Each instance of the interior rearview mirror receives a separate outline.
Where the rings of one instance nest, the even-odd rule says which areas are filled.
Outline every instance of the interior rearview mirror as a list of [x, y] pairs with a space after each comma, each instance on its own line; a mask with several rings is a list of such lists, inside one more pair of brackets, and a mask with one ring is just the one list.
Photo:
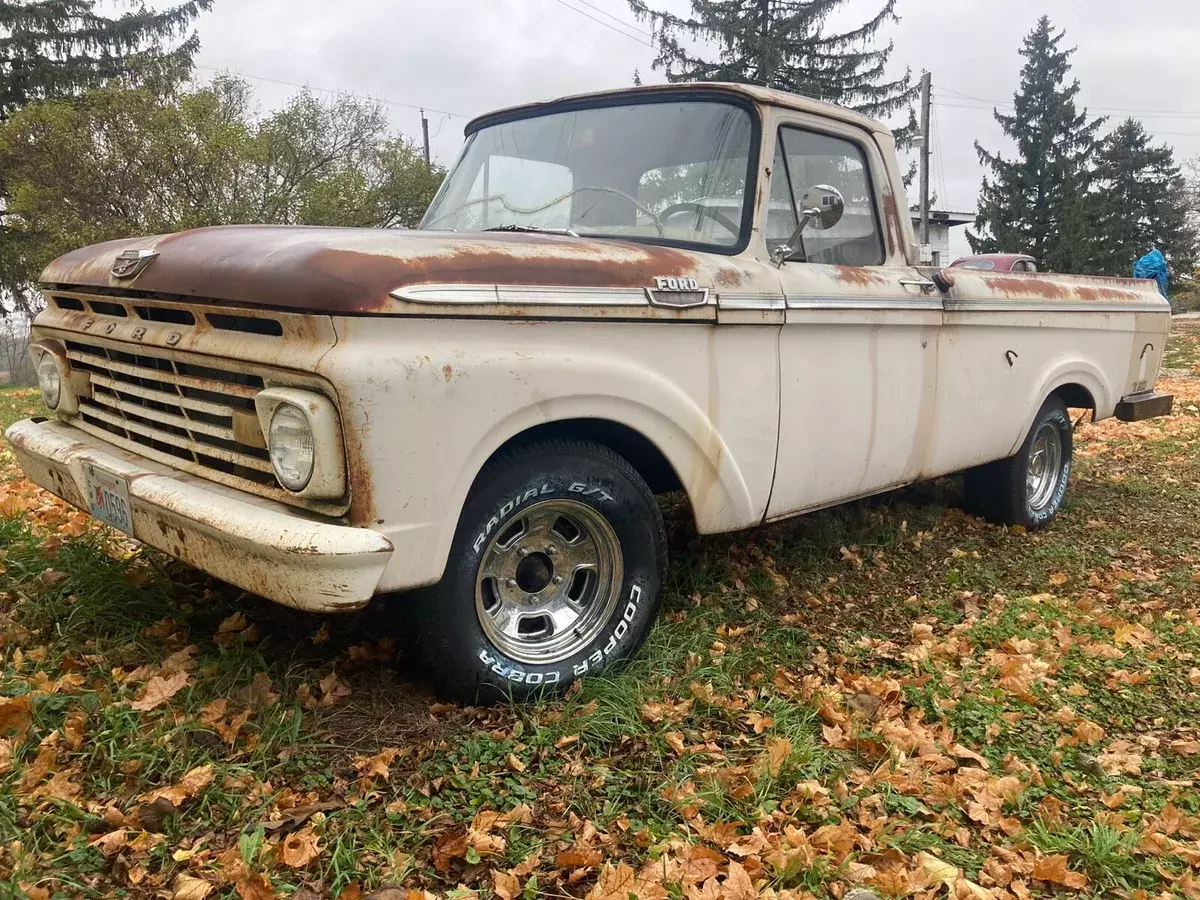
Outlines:
[[837, 188], [826, 184], [820, 184], [812, 187], [805, 193], [797, 227], [786, 243], [775, 248], [771, 253], [772, 259], [777, 266], [782, 266], [783, 262], [792, 257], [802, 246], [802, 234], [807, 227], [820, 232], [834, 227], [841, 219], [844, 213], [844, 197]]

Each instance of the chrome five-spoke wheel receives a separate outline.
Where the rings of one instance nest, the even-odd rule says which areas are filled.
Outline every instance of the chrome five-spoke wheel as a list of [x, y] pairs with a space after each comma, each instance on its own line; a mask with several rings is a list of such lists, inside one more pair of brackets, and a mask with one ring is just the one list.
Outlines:
[[475, 590], [475, 608], [486, 637], [504, 654], [523, 663], [548, 664], [573, 656], [591, 643], [606, 625], [618, 603], [624, 573], [620, 541], [612, 525], [589, 505], [569, 499], [553, 499], [532, 504], [511, 520], [491, 540], [481, 556]]
[[415, 624], [412, 658], [424, 667], [442, 695], [465, 704], [518, 701], [564, 691], [578, 679], [593, 676], [625, 662], [644, 641], [659, 610], [666, 559], [666, 539], [660, 510], [646, 481], [627, 461], [610, 448], [582, 439], [557, 438], [517, 445], [499, 454], [483, 468], [465, 503], [446, 570], [439, 584], [411, 594]]
[[1062, 474], [1062, 444], [1058, 427], [1053, 422], [1044, 422], [1036, 432], [1030, 451], [1026, 479], [1026, 489], [1029, 507], [1036, 512], [1045, 509], [1055, 496]]

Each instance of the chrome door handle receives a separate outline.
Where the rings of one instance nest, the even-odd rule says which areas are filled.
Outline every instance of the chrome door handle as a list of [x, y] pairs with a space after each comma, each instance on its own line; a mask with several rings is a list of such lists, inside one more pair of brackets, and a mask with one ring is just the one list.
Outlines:
[[923, 291], [930, 289], [936, 289], [937, 285], [933, 281], [922, 279], [900, 279], [899, 284], [906, 287], [913, 286], [919, 287]]

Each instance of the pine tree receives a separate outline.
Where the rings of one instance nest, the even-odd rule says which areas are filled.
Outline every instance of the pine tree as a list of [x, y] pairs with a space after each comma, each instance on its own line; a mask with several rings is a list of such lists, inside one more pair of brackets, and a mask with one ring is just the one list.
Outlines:
[[1130, 117], [1104, 139], [1097, 154], [1093, 178], [1094, 190], [1089, 196], [1093, 235], [1089, 272], [1128, 277], [1135, 259], [1156, 247], [1166, 255], [1172, 271], [1190, 273], [1196, 261], [1196, 234], [1189, 220], [1185, 184], [1171, 148], [1166, 145], [1153, 146], [1150, 136], [1139, 122]]
[[1059, 49], [1065, 32], [1056, 31], [1046, 15], [1025, 39], [1020, 54], [1026, 58], [1011, 114], [992, 112], [1006, 135], [1016, 143], [1017, 152], [1013, 160], [987, 151], [977, 141], [975, 145], [980, 162], [988, 171], [983, 180], [976, 223], [979, 234], [967, 233], [974, 252], [1024, 252], [1033, 255], [1044, 270], [1065, 272], [1081, 270], [1087, 263], [1087, 222], [1086, 197], [1089, 185], [1089, 164], [1096, 146], [1096, 132], [1104, 118], [1089, 120], [1086, 108], [1077, 111], [1075, 99], [1080, 89], [1078, 81], [1066, 82], [1074, 49]]
[[[129, 80], [175, 82], [190, 73], [193, 58], [199, 47], [198, 36], [187, 31], [199, 14], [211, 7], [213, 0], [187, 0], [162, 9], [149, 9], [138, 0], [118, 0], [130, 8], [121, 15], [99, 13], [97, 0], [0, 0], [0, 124], [33, 101], [69, 99], [112, 78], [123, 77]], [[20, 241], [11, 229], [10, 206], [4, 171], [0, 170], [0, 317], [13, 305], [26, 306], [37, 299], [30, 291]]]
[[[659, 53], [654, 67], [663, 69], [669, 82], [720, 81], [758, 84], [808, 96], [858, 110], [875, 118], [884, 118], [910, 105], [917, 91], [907, 71], [901, 79], [888, 80], [885, 70], [894, 46], [872, 47], [872, 41], [886, 23], [899, 21], [894, 11], [897, 0], [887, 0], [876, 15], [855, 29], [826, 34], [827, 18], [849, 0], [691, 0], [691, 13], [685, 17], [653, 9], [643, 0], [628, 0], [636, 17], [653, 25]], [[720, 47], [715, 61], [693, 54], [679, 42], [684, 37], [715, 42]]]
[[[177, 77], [190, 72], [192, 59], [199, 46], [197, 35], [186, 33], [197, 16], [212, 5], [212, 0], [190, 0], [158, 10], [149, 9], [140, 3], [129, 3], [132, 9], [116, 17], [96, 11], [97, 0], [0, 0], [0, 122], [31, 101], [71, 97], [108, 79], [133, 72]], [[182, 38], [173, 48], [165, 46]]]

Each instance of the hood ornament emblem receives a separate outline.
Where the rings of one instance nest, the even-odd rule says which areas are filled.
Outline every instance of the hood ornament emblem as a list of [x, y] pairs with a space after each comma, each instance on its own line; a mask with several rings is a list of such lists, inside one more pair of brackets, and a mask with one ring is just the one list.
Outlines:
[[134, 278], [148, 267], [160, 254], [156, 251], [145, 249], [123, 251], [118, 255], [110, 271], [112, 277], [121, 280]]

